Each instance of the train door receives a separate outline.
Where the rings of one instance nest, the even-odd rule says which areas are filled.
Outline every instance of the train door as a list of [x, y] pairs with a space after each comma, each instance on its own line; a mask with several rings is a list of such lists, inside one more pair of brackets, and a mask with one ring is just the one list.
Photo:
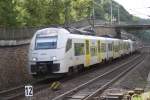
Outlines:
[[98, 54], [98, 62], [100, 63], [102, 59], [101, 58], [101, 51], [100, 44], [100, 40], [97, 41]]
[[90, 52], [89, 40], [86, 40], [85, 43], [85, 66], [89, 66], [90, 64], [91, 58], [90, 55], [91, 57]]
[[107, 55], [108, 57], [107, 52], [107, 42], [105, 40], [104, 47], [104, 57], [106, 61], [107, 59]]
[[106, 60], [110, 59], [109, 58], [109, 46], [108, 48], [109, 44], [109, 40], [107, 40], [106, 43]]
[[112, 45], [113, 43], [113, 59], [116, 58], [115, 55], [115, 41], [113, 41]]
[[112, 48], [112, 40], [108, 40], [107, 45], [107, 60], [108, 60], [113, 57]]

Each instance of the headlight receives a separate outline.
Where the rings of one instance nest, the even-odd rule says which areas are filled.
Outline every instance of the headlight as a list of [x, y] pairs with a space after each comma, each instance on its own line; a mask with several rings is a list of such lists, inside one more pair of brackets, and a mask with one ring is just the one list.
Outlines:
[[52, 60], [57, 60], [57, 58], [58, 57], [54, 56], [53, 55]]
[[37, 61], [38, 59], [34, 57], [33, 59], [32, 57], [32, 61]]

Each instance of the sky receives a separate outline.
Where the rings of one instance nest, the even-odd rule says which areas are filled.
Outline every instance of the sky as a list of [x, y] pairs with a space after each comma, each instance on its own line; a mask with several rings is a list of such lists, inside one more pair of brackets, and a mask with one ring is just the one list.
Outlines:
[[150, 0], [113, 0], [115, 1], [122, 5], [129, 13], [135, 16], [137, 16], [141, 18], [150, 19]]

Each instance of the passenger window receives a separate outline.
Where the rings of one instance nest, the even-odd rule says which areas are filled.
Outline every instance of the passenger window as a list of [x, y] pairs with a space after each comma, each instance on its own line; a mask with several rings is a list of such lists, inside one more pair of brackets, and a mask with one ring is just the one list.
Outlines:
[[75, 43], [74, 46], [74, 50], [75, 56], [85, 55], [84, 54], [84, 43]]
[[88, 55], [90, 53], [89, 48], [89, 42], [90, 41], [86, 40], [86, 55]]
[[72, 39], [68, 39], [67, 41], [66, 48], [66, 52], [71, 49], [72, 45]]
[[95, 47], [91, 47], [90, 49], [91, 53], [91, 56], [96, 56], [96, 48]]
[[107, 44], [103, 43], [101, 45], [101, 52], [103, 52], [103, 54], [106, 50], [106, 45]]
[[112, 51], [112, 44], [110, 42], [108, 45], [108, 50], [111, 51]]
[[118, 45], [114, 45], [114, 52], [118, 52]]

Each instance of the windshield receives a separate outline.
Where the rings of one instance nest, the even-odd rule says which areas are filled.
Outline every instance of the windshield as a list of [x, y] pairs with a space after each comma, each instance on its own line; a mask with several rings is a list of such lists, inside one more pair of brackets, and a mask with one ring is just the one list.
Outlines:
[[35, 48], [36, 50], [43, 49], [56, 49], [57, 45], [57, 36], [49, 36], [45, 37], [37, 37], [36, 39], [36, 43]]

